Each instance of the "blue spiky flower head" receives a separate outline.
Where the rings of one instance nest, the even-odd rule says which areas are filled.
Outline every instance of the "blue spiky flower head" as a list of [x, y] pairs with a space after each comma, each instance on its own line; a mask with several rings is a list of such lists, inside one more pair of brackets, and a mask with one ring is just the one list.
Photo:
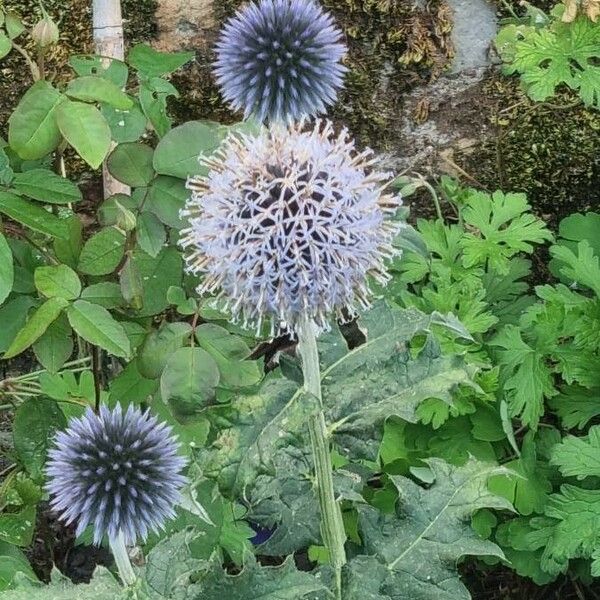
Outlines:
[[103, 405], [98, 416], [90, 409], [80, 418], [73, 419], [66, 430], [59, 432], [50, 451], [46, 472], [48, 479], [46, 488], [51, 497], [50, 505], [68, 525], [77, 521], [77, 536], [89, 525], [93, 525], [94, 543], [99, 544], [105, 534], [114, 540], [121, 532], [126, 544], [134, 544], [138, 539], [145, 540], [149, 532], [161, 529], [165, 521], [174, 516], [174, 508], [179, 498], [179, 491], [186, 481], [181, 472], [186, 460], [178, 454], [179, 445], [171, 433], [170, 428], [150, 414], [132, 406], [124, 412], [118, 403], [112, 411]]
[[335, 102], [337, 92], [342, 85], [345, 68], [340, 62], [346, 51], [345, 45], [340, 42], [342, 33], [335, 25], [331, 16], [320, 8], [314, 0], [260, 0], [244, 7], [226, 23], [216, 47], [217, 57], [215, 68], [216, 77], [225, 98], [237, 110], [243, 110], [246, 118], [252, 115], [260, 120], [292, 122], [325, 111], [326, 107]]
[[309, 319], [320, 329], [327, 329], [331, 315], [352, 315], [358, 307], [366, 308], [369, 304], [368, 275], [384, 285], [389, 279], [383, 261], [396, 253], [391, 243], [400, 225], [384, 218], [394, 213], [400, 204], [400, 197], [385, 191], [391, 175], [378, 169], [379, 163], [370, 149], [358, 153], [346, 130], [336, 135], [330, 122], [318, 122], [306, 132], [300, 125], [263, 130], [258, 136], [230, 135], [213, 157], [200, 159], [209, 169], [208, 176], [191, 178], [187, 184], [193, 193], [181, 215], [190, 225], [182, 231], [182, 241], [188, 270], [194, 274], [205, 274], [198, 293], [214, 292], [243, 324], [260, 326], [262, 318], [268, 318], [277, 332], [296, 333], [300, 320]]

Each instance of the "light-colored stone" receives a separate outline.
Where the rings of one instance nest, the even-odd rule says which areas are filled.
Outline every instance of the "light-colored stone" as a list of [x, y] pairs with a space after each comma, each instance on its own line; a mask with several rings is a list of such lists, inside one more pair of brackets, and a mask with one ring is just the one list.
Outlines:
[[497, 31], [498, 24], [495, 8], [488, 0], [447, 0], [452, 9], [454, 22], [452, 33], [452, 38], [455, 50], [455, 56], [450, 70], [455, 73], [486, 66], [490, 63], [489, 50]]
[[175, 51], [183, 49], [191, 49], [204, 46], [207, 42], [207, 32], [215, 27], [215, 20], [213, 12], [213, 2], [218, 0], [158, 0], [158, 6], [156, 14], [156, 18], [158, 25], [158, 38], [152, 45], [157, 49], [163, 51]]

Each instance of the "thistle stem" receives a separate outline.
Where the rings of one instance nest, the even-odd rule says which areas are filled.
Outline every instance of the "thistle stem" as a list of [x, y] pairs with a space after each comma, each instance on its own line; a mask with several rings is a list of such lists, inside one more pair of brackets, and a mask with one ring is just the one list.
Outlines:
[[128, 587], [134, 584], [137, 579], [129, 558], [125, 543], [123, 534], [120, 530], [116, 538], [109, 538], [109, 544], [121, 579], [124, 585]]
[[321, 526], [323, 539], [329, 553], [330, 562], [335, 572], [336, 590], [336, 597], [341, 600], [341, 570], [346, 561], [344, 545], [346, 538], [340, 506], [335, 497], [333, 482], [333, 471], [327, 430], [322, 401], [320, 372], [315, 329], [315, 323], [306, 317], [300, 324], [298, 328], [298, 348], [302, 361], [305, 391], [315, 397], [318, 402], [318, 411], [308, 419], [309, 429], [317, 483], [317, 490], [321, 514]]

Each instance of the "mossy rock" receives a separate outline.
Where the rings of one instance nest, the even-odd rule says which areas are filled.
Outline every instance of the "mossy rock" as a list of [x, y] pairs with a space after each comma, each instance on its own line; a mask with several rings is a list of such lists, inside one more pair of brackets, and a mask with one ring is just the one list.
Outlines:
[[489, 189], [500, 189], [526, 192], [534, 210], [554, 226], [565, 216], [573, 212], [597, 209], [600, 205], [600, 161], [600, 111], [584, 107], [573, 92], [563, 91], [547, 102], [534, 102], [525, 95], [517, 78], [506, 78], [498, 74], [490, 79], [482, 89], [488, 101], [485, 105], [495, 107], [485, 116], [496, 130], [496, 135], [489, 136], [474, 153], [459, 158], [460, 164], [465, 165], [465, 170]]
[[[349, 49], [347, 64], [349, 71], [337, 104], [330, 112], [331, 117], [342, 124], [347, 125], [360, 144], [373, 146], [378, 149], [393, 149], [395, 127], [403, 94], [416, 85], [429, 81], [443, 70], [452, 54], [449, 38], [451, 27], [450, 9], [444, 0], [434, 0], [428, 3], [426, 8], [416, 8], [412, 0], [322, 0], [323, 6], [331, 12], [344, 33]], [[221, 25], [245, 0], [215, 0], [214, 8], [216, 27], [208, 34], [205, 47], [197, 49], [197, 59], [195, 64], [174, 76], [173, 82], [183, 95], [171, 103], [171, 108], [179, 122], [191, 119], [206, 118], [229, 123], [239, 117], [232, 114], [222, 100], [211, 73], [211, 64], [214, 59], [212, 48]]]

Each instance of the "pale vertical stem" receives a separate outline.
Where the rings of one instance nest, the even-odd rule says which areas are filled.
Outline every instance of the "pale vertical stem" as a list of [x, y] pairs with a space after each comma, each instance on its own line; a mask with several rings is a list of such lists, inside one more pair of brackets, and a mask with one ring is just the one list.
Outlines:
[[336, 500], [333, 483], [333, 470], [328, 436], [322, 401], [320, 371], [315, 329], [315, 324], [309, 319], [303, 319], [298, 328], [298, 349], [301, 357], [305, 391], [315, 397], [318, 403], [318, 409], [309, 419], [309, 429], [315, 469], [319, 502], [321, 514], [321, 526], [324, 543], [328, 550], [331, 564], [335, 572], [336, 582], [336, 597], [341, 600], [341, 570], [346, 561], [345, 550], [344, 546], [346, 538], [340, 505]]
[[[124, 41], [120, 0], [93, 0], [93, 36], [96, 53], [101, 56], [124, 61]], [[105, 162], [103, 166], [103, 175], [104, 197], [107, 198], [118, 193], [130, 195], [130, 187], [123, 184], [110, 175]]]
[[123, 534], [120, 530], [116, 538], [109, 538], [109, 544], [118, 569], [119, 574], [122, 581], [125, 586], [131, 586], [136, 582], [137, 578], [132, 566], [125, 543]]

